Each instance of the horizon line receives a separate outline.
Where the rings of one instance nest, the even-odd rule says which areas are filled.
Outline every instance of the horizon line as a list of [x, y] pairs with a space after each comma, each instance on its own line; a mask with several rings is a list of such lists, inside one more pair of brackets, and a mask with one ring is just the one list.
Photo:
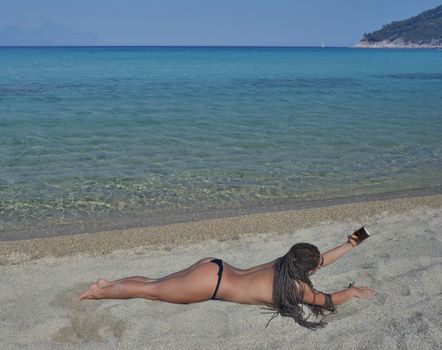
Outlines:
[[70, 47], [89, 47], [93, 48], [108, 47], [159, 47], [182, 48], [351, 48], [354, 46], [348, 46], [342, 45], [332, 46], [310, 45], [166, 45], [168, 44], [152, 45], [137, 44], [131, 45], [92, 45], [82, 44], [78, 45], [74, 44], [72, 45], [68, 44], [64, 45], [4, 45], [0, 44], [0, 48], [31, 48], [46, 47], [50, 48], [63, 47], [63, 48]]

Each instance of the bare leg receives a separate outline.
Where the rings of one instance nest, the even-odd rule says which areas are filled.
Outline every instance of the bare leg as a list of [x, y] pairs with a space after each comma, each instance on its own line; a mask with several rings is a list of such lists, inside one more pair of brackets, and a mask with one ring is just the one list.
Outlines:
[[215, 288], [216, 284], [218, 267], [214, 264], [209, 264], [205, 263], [197, 266], [193, 269], [181, 275], [172, 277], [170, 276], [166, 279], [161, 279], [148, 282], [129, 280], [125, 280], [105, 286], [98, 283], [92, 284], [89, 289], [80, 295], [80, 299], [117, 299], [142, 298], [183, 304], [203, 301], [210, 299]]
[[207, 257], [198, 261], [192, 265], [187, 268], [182, 270], [168, 275], [157, 279], [155, 280], [164, 280], [179, 276], [182, 276], [193, 270], [202, 264], [204, 264], [215, 258], [213, 257]]
[[136, 281], [128, 279], [126, 280], [124, 279], [120, 282], [111, 282], [107, 281], [107, 285], [102, 283], [102, 278], [95, 283], [90, 286], [87, 291], [86, 291], [80, 295], [80, 300], [85, 299], [126, 299], [130, 298], [143, 297], [142, 295], [148, 295], [147, 287], [151, 282]]
[[215, 258], [211, 257], [207, 257], [202, 259], [185, 269], [168, 275], [160, 278], [150, 278], [142, 276], [134, 276], [128, 277], [113, 281], [109, 281], [103, 278], [97, 280], [96, 284], [101, 287], [106, 287], [116, 283], [120, 283], [126, 281], [150, 282], [168, 279], [174, 277], [181, 276], [191, 271], [201, 264], [208, 262]]
[[98, 286], [102, 287], [106, 287], [113, 284], [120, 283], [126, 281], [135, 281], [147, 283], [150, 282], [155, 281], [156, 279], [144, 277], [145, 276], [130, 276], [132, 277], [128, 277], [113, 281], [109, 281], [103, 278], [98, 279], [96, 283]]

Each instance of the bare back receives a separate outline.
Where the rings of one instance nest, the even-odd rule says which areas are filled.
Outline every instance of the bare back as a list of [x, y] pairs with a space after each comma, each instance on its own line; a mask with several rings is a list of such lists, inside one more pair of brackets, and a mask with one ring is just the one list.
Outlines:
[[273, 268], [275, 261], [270, 262], [265, 264], [253, 267], [249, 269], [239, 269], [223, 261], [224, 267], [224, 271], [220, 287], [218, 293], [217, 298], [227, 301], [245, 304], [253, 304], [257, 305], [261, 304], [268, 305], [272, 303], [272, 299], [274, 272]]

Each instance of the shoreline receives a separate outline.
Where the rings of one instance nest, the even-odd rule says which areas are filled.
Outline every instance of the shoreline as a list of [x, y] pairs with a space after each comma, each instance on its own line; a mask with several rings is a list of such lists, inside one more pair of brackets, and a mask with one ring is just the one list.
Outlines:
[[19, 264], [26, 261], [50, 257], [58, 257], [85, 254], [92, 256], [102, 256], [118, 250], [123, 250], [153, 248], [168, 250], [181, 246], [212, 240], [225, 241], [266, 233], [287, 233], [325, 223], [354, 221], [359, 225], [367, 225], [374, 222], [377, 216], [387, 213], [392, 214], [402, 213], [420, 207], [438, 208], [442, 207], [442, 194], [385, 199], [368, 200], [364, 197], [352, 202], [299, 209], [272, 211], [253, 213], [221, 218], [214, 218], [167, 224], [80, 234], [0, 242], [0, 265]]
[[438, 41], [435, 41], [431, 43], [424, 43], [406, 42], [400, 39], [397, 39], [392, 41], [386, 40], [371, 42], [362, 40], [352, 46], [352, 47], [357, 48], [381, 48], [402, 49], [442, 49], [442, 42]]
[[107, 231], [124, 230], [193, 222], [214, 219], [225, 219], [245, 215], [307, 209], [346, 204], [371, 201], [382, 201], [390, 199], [407, 198], [442, 194], [442, 186], [437, 185], [432, 187], [425, 187], [367, 194], [363, 194], [344, 197], [333, 197], [318, 199], [308, 199], [290, 198], [252, 203], [248, 205], [240, 204], [236, 207], [201, 209], [194, 208], [184, 209], [158, 209], [148, 210], [144, 212], [128, 213], [123, 217], [119, 216], [101, 215], [95, 217], [80, 219], [68, 219], [64, 222], [63, 219], [43, 220], [0, 231], [0, 242], [23, 240], [83, 234], [92, 234]]

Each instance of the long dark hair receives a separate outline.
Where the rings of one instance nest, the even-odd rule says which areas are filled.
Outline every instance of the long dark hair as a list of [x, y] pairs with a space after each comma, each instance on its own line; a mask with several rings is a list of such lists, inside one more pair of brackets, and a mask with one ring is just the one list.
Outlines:
[[[324, 309], [320, 306], [311, 305], [305, 304], [303, 299], [304, 289], [300, 282], [304, 282], [314, 291], [313, 285], [308, 276], [310, 271], [315, 269], [319, 265], [320, 257], [320, 253], [317, 247], [308, 243], [297, 243], [283, 256], [278, 258], [274, 266], [275, 271], [274, 276], [272, 301], [272, 305], [265, 309], [272, 310], [274, 314], [265, 327], [276, 317], [280, 315], [284, 317], [291, 317], [300, 325], [310, 329], [315, 329], [324, 327], [326, 323], [324, 319]], [[322, 319], [318, 321], [307, 321], [312, 313], [317, 317], [322, 315]], [[306, 305], [311, 311], [310, 315], [306, 317], [302, 305]]]

